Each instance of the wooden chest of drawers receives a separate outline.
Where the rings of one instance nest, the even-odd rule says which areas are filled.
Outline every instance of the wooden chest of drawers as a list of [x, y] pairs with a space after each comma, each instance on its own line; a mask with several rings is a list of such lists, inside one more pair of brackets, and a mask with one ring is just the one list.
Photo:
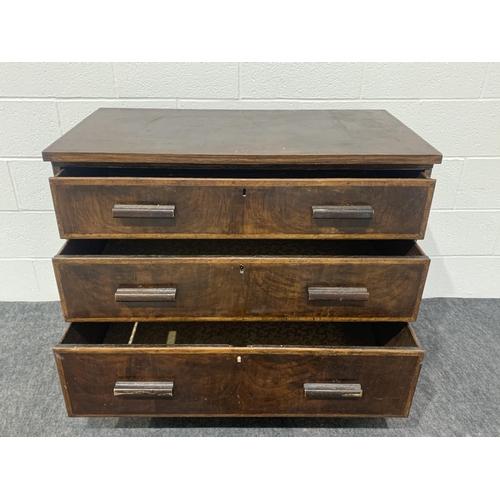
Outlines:
[[44, 151], [43, 158], [53, 163], [54, 175], [50, 182], [61, 237], [69, 240], [53, 260], [64, 316], [71, 323], [54, 352], [69, 416], [408, 416], [424, 353], [408, 323], [416, 319], [430, 262], [415, 241], [424, 237], [435, 181], [429, 177], [433, 164], [441, 162], [441, 154], [386, 111], [232, 111], [99, 109]]

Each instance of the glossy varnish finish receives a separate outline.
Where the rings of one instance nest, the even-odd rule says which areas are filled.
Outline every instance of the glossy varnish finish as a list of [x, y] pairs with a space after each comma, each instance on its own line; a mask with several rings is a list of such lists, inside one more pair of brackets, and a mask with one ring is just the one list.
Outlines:
[[[435, 181], [430, 179], [221, 179], [57, 177], [51, 179], [51, 186], [60, 233], [62, 238], [253, 238], [346, 238], [415, 239], [423, 237], [433, 194]], [[122, 206], [121, 215], [117, 211], [116, 206]], [[141, 205], [145, 207], [141, 213], [138, 209]]]
[[102, 162], [204, 164], [242, 164], [249, 163], [295, 165], [308, 163], [325, 164], [360, 164], [367, 163], [432, 164], [441, 162], [441, 154], [409, 128], [384, 110], [332, 110], [274, 111], [131, 109], [99, 109], [43, 151], [43, 159], [54, 162]]

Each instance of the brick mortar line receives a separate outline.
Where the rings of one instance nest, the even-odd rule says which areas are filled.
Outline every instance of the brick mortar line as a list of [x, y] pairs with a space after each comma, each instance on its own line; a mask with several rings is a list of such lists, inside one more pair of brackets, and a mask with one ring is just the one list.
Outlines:
[[[243, 102], [328, 102], [332, 102], [336, 103], [341, 102], [347, 102], [349, 103], [358, 102], [362, 103], [375, 101], [376, 102], [477, 102], [500, 101], [500, 97], [494, 97], [482, 99], [478, 98], [413, 98], [401, 97], [389, 98], [385, 97], [379, 98], [348, 98], [344, 97], [312, 98], [254, 98], [246, 97], [239, 100]], [[217, 101], [230, 100], [237, 101], [237, 99], [231, 98], [179, 98], [179, 100], [192, 102], [195, 101]], [[155, 100], [152, 98], [146, 98], [150, 100]]]
[[10, 210], [0, 210], [0, 214], [7, 214], [11, 215], [24, 213], [25, 214], [41, 214], [48, 213], [53, 214], [56, 212], [53, 210], [39, 210], [21, 209], [20, 207], [20, 209], [16, 211]]
[[[435, 255], [427, 253], [426, 254], [427, 256], [432, 259], [457, 259], [461, 258], [472, 259], [500, 259], [500, 254], [495, 254], [473, 255]], [[431, 266], [432, 268], [432, 263]]]
[[461, 169], [459, 178], [456, 190], [455, 191], [453, 202], [453, 210], [454, 208], [455, 210], [459, 192], [461, 188], [462, 182], [466, 168], [469, 158], [465, 156], [463, 164], [461, 165]]
[[366, 73], [367, 63], [363, 63], [363, 65], [361, 81], [360, 91], [359, 100], [363, 100], [365, 83], [366, 83], [365, 79]]
[[228, 97], [198, 97], [194, 98], [190, 97], [153, 97], [128, 97], [124, 96], [118, 97], [58, 97], [12, 96], [0, 96], [0, 102], [84, 102], [107, 101], [158, 101], [205, 102], [230, 101], [237, 102], [330, 102], [335, 103], [344, 102], [348, 103], [377, 102], [483, 102], [495, 102], [500, 101], [500, 97], [476, 98], [460, 98], [456, 97], [444, 98], [432, 98], [424, 97], [420, 98], [412, 97], [399, 97], [389, 98], [385, 97], [377, 98], [362, 98], [330, 97], [322, 98], [318, 97], [312, 98], [267, 98], [263, 97], [256, 98], [246, 97], [242, 98]]
[[115, 62], [112, 62], [111, 65], [112, 75], [113, 81], [113, 85], [115, 96], [115, 98], [118, 98], [118, 91], [116, 75], [115, 68]]
[[238, 62], [238, 83], [237, 81], [238, 87], [238, 100], [240, 100], [242, 99], [241, 90], [241, 62]]
[[57, 101], [55, 102], [56, 108], [56, 112], [58, 121], [58, 125], [60, 136], [64, 135], [63, 134], [62, 124], [61, 120], [61, 116], [59, 107], [59, 103]]
[[0, 262], [3, 261], [49, 261], [49, 263], [52, 259], [48, 257], [47, 258], [43, 257], [12, 257], [10, 258], [0, 257]]
[[496, 208], [464, 208], [442, 209], [431, 209], [432, 212], [448, 213], [460, 213], [458, 212], [467, 213], [478, 213], [476, 212], [491, 213], [500, 212], [500, 207]]
[[492, 64], [490, 61], [487, 66], [486, 73], [484, 78], [483, 83], [480, 94], [480, 98], [482, 99], [484, 95], [484, 93], [491, 71]]
[[9, 161], [6, 161], [7, 171], [11, 184], [13, 190], [16, 203], [17, 207], [17, 211], [14, 213], [16, 213], [21, 210], [21, 205], [18, 191], [17, 190], [17, 186], [15, 182], [14, 177], [9, 164]]
[[32, 268], [34, 273], [36, 285], [37, 285], [37, 290], [38, 292], [42, 292], [42, 290], [38, 274], [36, 269], [35, 262], [36, 258], [32, 258], [34, 259], [31, 259]]
[[0, 157], [0, 161], [4, 161], [8, 162], [15, 161], [34, 161], [38, 160], [43, 161], [41, 157], [42, 156], [36, 157], [25, 157], [19, 156], [11, 157], [5, 156], [7, 157]]
[[500, 228], [499, 226], [498, 231], [497, 236], [496, 236], [493, 247], [493, 251], [492, 256], [498, 255], [500, 254], [494, 254], [497, 248], [500, 253]]

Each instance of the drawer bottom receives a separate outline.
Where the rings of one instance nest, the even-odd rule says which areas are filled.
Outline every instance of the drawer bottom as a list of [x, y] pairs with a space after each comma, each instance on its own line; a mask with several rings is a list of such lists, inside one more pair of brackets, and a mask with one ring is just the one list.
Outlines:
[[72, 416], [313, 416], [403, 417], [408, 415], [424, 354], [410, 326], [405, 323], [333, 323], [295, 322], [291, 323], [205, 322], [149, 323], [72, 323], [54, 351], [68, 413]]

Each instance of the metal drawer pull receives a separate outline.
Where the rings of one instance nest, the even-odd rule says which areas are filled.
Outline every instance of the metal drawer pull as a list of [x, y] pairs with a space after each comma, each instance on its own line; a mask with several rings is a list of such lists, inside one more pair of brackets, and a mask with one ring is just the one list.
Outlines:
[[114, 218], [152, 218], [173, 219], [175, 216], [175, 205], [137, 205], [115, 204], [112, 210], [112, 214]]
[[115, 295], [115, 301], [118, 302], [176, 302], [176, 288], [117, 288]]
[[172, 381], [168, 382], [145, 382], [139, 381], [135, 382], [127, 381], [116, 381], [114, 388], [114, 396], [127, 396], [146, 397], [173, 398], [173, 390], [174, 384]]
[[357, 383], [345, 384], [347, 383], [304, 383], [304, 390], [306, 398], [311, 399], [333, 399], [356, 398], [361, 398], [363, 394], [361, 387], [361, 384]]
[[372, 219], [374, 214], [373, 208], [367, 205], [357, 206], [313, 206], [312, 209], [314, 219]]
[[365, 301], [369, 300], [369, 293], [367, 288], [361, 287], [308, 287], [309, 302], [310, 301]]

